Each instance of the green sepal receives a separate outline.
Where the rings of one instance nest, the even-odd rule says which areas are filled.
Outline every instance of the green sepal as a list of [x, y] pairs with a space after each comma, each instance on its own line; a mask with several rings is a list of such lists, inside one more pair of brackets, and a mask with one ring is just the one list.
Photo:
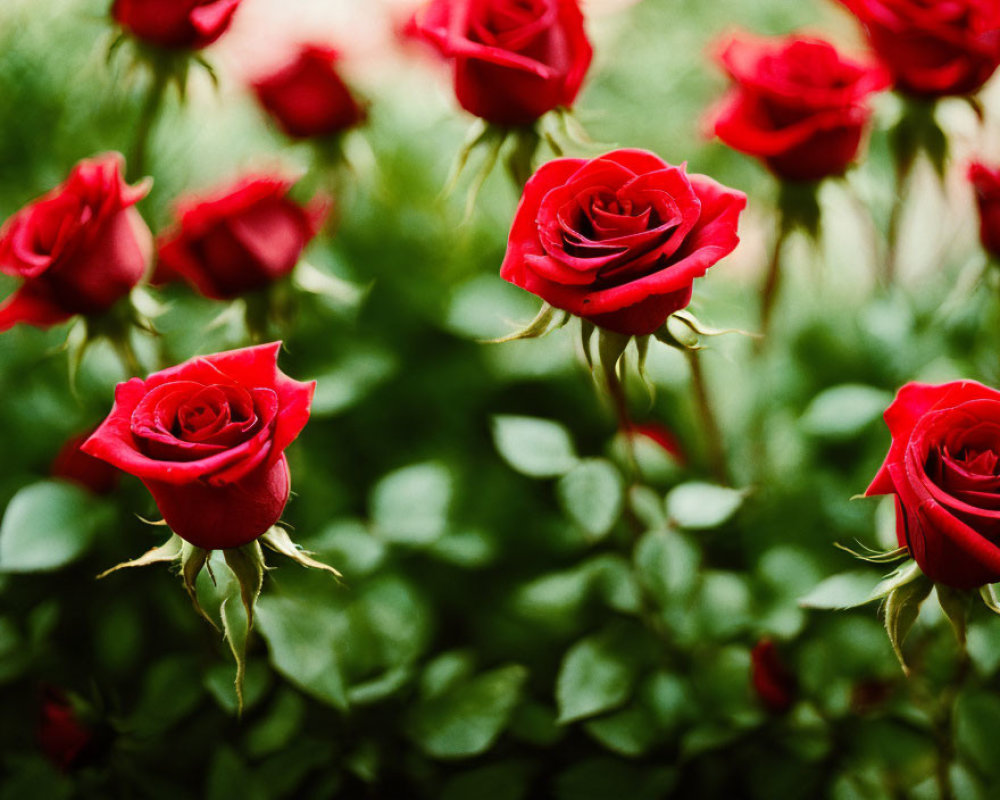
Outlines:
[[170, 538], [162, 545], [152, 548], [138, 558], [118, 564], [97, 575], [97, 579], [101, 579], [121, 569], [146, 566], [156, 563], [176, 561], [181, 557], [183, 542], [176, 534], [172, 534]]
[[185, 541], [183, 543], [180, 557], [182, 582], [196, 612], [214, 628], [218, 631], [218, 627], [213, 619], [209, 616], [200, 603], [197, 592], [197, 577], [206, 564], [212, 551], [197, 547]]
[[534, 172], [534, 159], [541, 141], [541, 136], [534, 126], [523, 126], [509, 130], [508, 138], [512, 140], [505, 161], [508, 173], [515, 186], [523, 188]]
[[1000, 602], [997, 597], [993, 584], [987, 584], [979, 588], [980, 596], [987, 608], [994, 613], [1000, 615]]
[[781, 216], [781, 224], [787, 232], [799, 228], [815, 241], [819, 239], [821, 224], [821, 210], [818, 198], [819, 182], [789, 181], [781, 181], [779, 190], [778, 205]]
[[259, 541], [270, 549], [293, 560], [300, 565], [309, 568], [322, 570], [333, 574], [338, 580], [342, 578], [342, 574], [335, 568], [312, 557], [312, 553], [301, 548], [292, 541], [287, 531], [276, 524], [260, 537]]
[[859, 543], [865, 552], [856, 551], [840, 543], [834, 542], [835, 547], [848, 553], [858, 559], [871, 563], [881, 564], [886, 563], [892, 563], [903, 559], [909, 557], [909, 551], [907, 547], [900, 547], [885, 551], [879, 551], [869, 548], [864, 545]]
[[667, 318], [663, 325], [652, 334], [661, 343], [685, 353], [689, 351], [703, 349], [701, 345], [695, 331], [674, 314]]
[[972, 593], [940, 584], [936, 584], [935, 589], [939, 604], [954, 629], [958, 643], [964, 647], [966, 643], [967, 623], [972, 601]]
[[585, 359], [590, 370], [593, 371], [594, 366], [591, 348], [591, 343], [596, 326], [587, 320], [580, 318], [580, 340]]
[[901, 117], [888, 134], [897, 172], [900, 176], [909, 174], [913, 164], [921, 153], [927, 156], [940, 180], [944, 181], [945, 165], [948, 155], [948, 146], [947, 137], [935, 119], [936, 101], [907, 98], [905, 102]]
[[570, 320], [570, 315], [564, 312], [561, 318], [556, 319], [557, 309], [544, 302], [535, 318], [523, 328], [513, 333], [495, 339], [481, 340], [483, 344], [500, 344], [523, 339], [538, 338], [553, 330], [564, 326]]
[[886, 598], [885, 607], [885, 627], [895, 654], [905, 675], [910, 676], [910, 669], [906, 662], [902, 648], [903, 642], [916, 620], [921, 606], [933, 587], [933, 583], [917, 569], [907, 571], [908, 578], [900, 583], [896, 583]]
[[223, 624], [224, 635], [232, 651], [237, 664], [237, 672], [234, 683], [236, 692], [238, 713], [242, 714], [243, 702], [243, 687], [245, 678], [247, 641], [253, 626], [255, 606], [262, 589], [265, 566], [263, 554], [259, 539], [237, 548], [223, 549], [223, 556], [239, 587], [241, 601], [245, 619], [239, 619], [233, 604], [234, 595], [227, 596], [220, 608]]

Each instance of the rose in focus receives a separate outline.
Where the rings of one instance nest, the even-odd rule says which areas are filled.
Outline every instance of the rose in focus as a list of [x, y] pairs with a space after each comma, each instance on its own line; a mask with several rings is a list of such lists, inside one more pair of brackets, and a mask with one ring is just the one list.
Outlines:
[[300, 383], [283, 374], [276, 365], [280, 343], [273, 343], [195, 358], [144, 379], [134, 378], [117, 386], [113, 411], [81, 449], [143, 480], [168, 525], [179, 537], [204, 550], [236, 548], [261, 536], [278, 520], [291, 491], [285, 450], [307, 423], [315, 383]]
[[148, 181], [130, 187], [124, 180], [124, 158], [112, 152], [78, 163], [64, 182], [10, 217], [0, 230], [0, 271], [23, 280], [21, 286], [0, 305], [0, 332], [20, 322], [45, 328], [80, 314], [91, 316], [106, 312], [141, 280], [152, 259], [153, 237], [134, 205], [149, 192]]
[[171, 49], [200, 49], [216, 41], [228, 28], [236, 11], [242, 0], [114, 0], [110, 13], [115, 21], [137, 38], [155, 46]]
[[460, 105], [472, 114], [499, 125], [528, 125], [555, 108], [572, 106], [593, 56], [584, 28], [583, 19], [577, 0], [430, 0], [414, 17], [409, 27], [409, 34], [434, 46], [443, 57], [453, 61], [455, 92]]
[[882, 69], [846, 59], [824, 40], [795, 36], [767, 40], [739, 34], [720, 46], [717, 58], [734, 83], [733, 89], [714, 111], [710, 123], [714, 133], [731, 148], [761, 159], [779, 177], [790, 180], [815, 180], [842, 174], [858, 153], [871, 112], [867, 102], [869, 95], [887, 86], [889, 78]]
[[299, 138], [329, 136], [348, 129], [365, 121], [365, 112], [337, 72], [336, 65], [339, 56], [333, 49], [319, 46], [308, 45], [301, 48], [294, 59], [276, 72], [255, 82], [253, 86], [259, 102], [289, 136]]
[[537, 295], [555, 307], [581, 317], [602, 328], [629, 335], [648, 335], [663, 325], [669, 315], [689, 304], [694, 280], [736, 247], [739, 215], [746, 205], [746, 196], [701, 175], [687, 174], [684, 167], [671, 166], [649, 151], [618, 150], [594, 159], [557, 159], [544, 164], [527, 183], [512, 225], [501, 273], [502, 278]]
[[892, 74], [895, 87], [906, 94], [931, 97], [973, 94], [989, 79], [1000, 64], [1000, 3], [974, 0], [840, 0], [862, 23], [874, 50]]
[[916, 383], [905, 384], [884, 414], [892, 437], [889, 453], [865, 495], [894, 494], [897, 502], [897, 537], [930, 580], [960, 589], [969, 589], [1000, 581], [1000, 392], [975, 382], [961, 381], [934, 386]]
[[292, 181], [273, 176], [251, 176], [203, 198], [192, 197], [180, 202], [177, 213], [178, 223], [159, 240], [159, 261], [155, 278], [156, 283], [181, 277], [208, 298], [230, 299], [251, 291], [262, 289], [290, 273], [297, 263], [304, 248], [316, 234], [326, 214], [328, 204], [316, 199], [304, 208], [289, 197]]

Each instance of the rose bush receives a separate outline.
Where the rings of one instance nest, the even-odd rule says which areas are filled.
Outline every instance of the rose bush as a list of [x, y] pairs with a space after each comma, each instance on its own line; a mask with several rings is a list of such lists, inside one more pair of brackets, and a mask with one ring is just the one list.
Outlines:
[[710, 124], [716, 136], [735, 150], [760, 158], [779, 177], [791, 180], [816, 180], [843, 173], [857, 155], [871, 111], [867, 103], [869, 95], [887, 86], [888, 78], [883, 70], [842, 57], [833, 46], [822, 40], [795, 35], [773, 39], [761, 39], [742, 34], [731, 38], [719, 48], [717, 58], [736, 86], [714, 111]]
[[985, 250], [994, 257], [1000, 257], [1000, 169], [994, 168], [980, 162], [975, 162], [969, 165], [968, 176], [974, 188], [980, 220], [980, 240]]
[[326, 214], [328, 204], [318, 199], [304, 207], [288, 197], [293, 182], [277, 176], [250, 176], [205, 197], [189, 197], [178, 204], [176, 225], [159, 238], [159, 261], [155, 278], [158, 283], [181, 277], [208, 298], [229, 299], [267, 286], [288, 274], [296, 265], [304, 248], [316, 234]]
[[736, 247], [739, 216], [747, 201], [744, 195], [701, 175], [687, 174], [684, 168], [669, 165], [653, 153], [640, 150], [618, 150], [594, 159], [556, 159], [545, 164], [529, 179], [514, 218], [501, 271], [502, 278], [541, 297], [544, 301], [607, 329], [624, 334], [645, 335], [659, 328], [670, 314], [689, 304], [694, 280]]
[[153, 496], [168, 526], [180, 537], [204, 550], [236, 548], [259, 537], [278, 520], [290, 494], [290, 478], [284, 451], [307, 423], [315, 383], [300, 383], [283, 374], [277, 367], [278, 342], [200, 357], [142, 379], [136, 377], [116, 387], [114, 407], [108, 417], [82, 447], [83, 451], [140, 478]]
[[872, 46], [892, 74], [896, 89], [912, 95], [933, 97], [974, 93], [989, 79], [1000, 64], [1000, 7], [996, 3], [977, 0], [951, 0], [944, 2], [921, 0], [839, 0], [862, 22]]
[[336, 65], [338, 54], [330, 48], [312, 45], [301, 47], [294, 59], [275, 72], [255, 82], [253, 88], [261, 105], [288, 135], [295, 138], [306, 138], [332, 135], [357, 125], [365, 119], [365, 112], [337, 72]]
[[0, 305], [0, 332], [20, 322], [46, 328], [78, 314], [97, 315], [108, 310], [140, 281], [150, 264], [153, 246], [151, 233], [134, 205], [149, 192], [148, 181], [130, 187], [124, 180], [124, 158], [113, 152], [82, 161], [75, 166], [66, 181], [13, 215], [0, 229], [0, 271], [24, 280], [20, 287]]
[[228, 28], [236, 11], [242, 0], [115, 0], [111, 9], [112, 18], [136, 38], [157, 46], [172, 49], [200, 49], [216, 41]]
[[592, 50], [584, 29], [583, 19], [577, 0], [432, 0], [413, 17], [409, 30], [412, 35], [433, 45], [445, 58], [453, 60], [455, 92], [460, 105], [472, 114], [499, 125], [527, 125], [558, 106], [571, 106], [579, 91], [592, 57]]
[[905, 384], [884, 414], [892, 437], [890, 450], [882, 466], [865, 493], [869, 495], [895, 494], [897, 501], [897, 537], [900, 546], [906, 547], [922, 571], [934, 581], [961, 589], [973, 588], [1000, 580], [1000, 433], [1000, 392], [973, 381], [959, 381], [936, 386], [916, 383]]

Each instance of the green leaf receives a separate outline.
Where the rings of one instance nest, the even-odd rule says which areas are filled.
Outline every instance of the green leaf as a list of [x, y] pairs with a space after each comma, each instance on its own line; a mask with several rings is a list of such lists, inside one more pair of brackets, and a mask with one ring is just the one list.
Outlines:
[[561, 424], [547, 420], [524, 416], [498, 415], [493, 418], [492, 431], [495, 445], [500, 455], [513, 469], [527, 476], [539, 478], [555, 477], [566, 473], [574, 467], [578, 461], [573, 443], [568, 430]]
[[80, 487], [58, 481], [43, 481], [23, 488], [14, 495], [7, 507], [0, 525], [0, 572], [28, 572], [54, 570], [73, 562], [85, 554], [92, 544], [99, 529], [110, 524], [114, 511]]
[[389, 541], [415, 546], [426, 546], [438, 539], [446, 530], [453, 489], [453, 478], [447, 467], [440, 462], [424, 462], [399, 469], [383, 477], [373, 489], [370, 502], [374, 527], [378, 535]]
[[438, 799], [441, 800], [513, 800], [521, 800], [528, 795], [530, 777], [533, 770], [531, 762], [524, 760], [508, 760], [494, 764], [491, 764], [461, 773], [447, 781]]
[[237, 796], [243, 800], [266, 800], [261, 788], [255, 779], [253, 773], [231, 748], [224, 745], [215, 752], [208, 774], [204, 797], [208, 800], [228, 800]]
[[556, 487], [559, 500], [564, 511], [594, 540], [602, 539], [609, 532], [620, 515], [623, 501], [623, 483], [620, 473], [610, 462], [602, 459], [588, 459], [581, 462], [559, 480]]
[[905, 674], [909, 675], [909, 669], [902, 650], [902, 644], [917, 618], [922, 603], [929, 594], [933, 586], [932, 582], [922, 574], [912, 579], [895, 586], [888, 594], [885, 607], [885, 626], [894, 651]]
[[728, 521], [736, 512], [746, 496], [743, 491], [701, 482], [689, 482], [678, 486], [669, 492], [666, 499], [666, 508], [669, 519], [676, 525], [682, 528], [697, 530], [716, 528]]
[[802, 417], [801, 424], [804, 431], [817, 437], [840, 440], [848, 439], [856, 435], [881, 416], [892, 400], [892, 396], [883, 390], [859, 384], [845, 384], [824, 390], [813, 399]]
[[994, 691], [982, 690], [969, 690], [962, 693], [956, 702], [955, 711], [955, 741], [960, 755], [994, 779], [1000, 778], [1000, 739], [996, 735], [996, 725], [1000, 715], [1000, 700]]
[[317, 384], [311, 408], [311, 416], [316, 418], [331, 417], [350, 409], [396, 372], [398, 365], [394, 356], [386, 350], [374, 348], [365, 348], [348, 354], [331, 370], [317, 376]]
[[638, 578], [660, 606], [664, 608], [689, 596], [698, 580], [700, 556], [699, 552], [684, 535], [676, 531], [651, 531], [643, 536], [635, 549], [634, 556]]
[[584, 638], [571, 647], [563, 659], [557, 679], [556, 696], [559, 712], [559, 722], [563, 724], [592, 716], [621, 706], [629, 699], [638, 669], [629, 651], [624, 647], [620, 637], [613, 632], [604, 632]]
[[316, 698], [337, 708], [346, 709], [348, 701], [336, 651], [339, 643], [335, 638], [337, 627], [330, 618], [335, 612], [305, 601], [289, 597], [272, 597], [264, 596], [257, 603], [257, 626], [269, 646], [271, 662], [276, 670], [297, 686]]
[[554, 792], [555, 800], [607, 800], [611, 798], [627, 798], [631, 800], [658, 800], [673, 796], [671, 793], [678, 780], [678, 773], [675, 767], [633, 765], [619, 758], [608, 757], [576, 762], [556, 777]]
[[434, 696], [416, 707], [411, 722], [411, 735], [420, 748], [430, 756], [443, 759], [465, 758], [477, 755], [489, 749], [505, 728], [518, 701], [527, 675], [527, 669], [518, 665], [508, 665], [483, 674]]
[[617, 712], [587, 722], [584, 727], [588, 733], [608, 749], [627, 757], [637, 757], [646, 753], [656, 742], [659, 735], [656, 725], [656, 721], [648, 709], [641, 705], [633, 705]]

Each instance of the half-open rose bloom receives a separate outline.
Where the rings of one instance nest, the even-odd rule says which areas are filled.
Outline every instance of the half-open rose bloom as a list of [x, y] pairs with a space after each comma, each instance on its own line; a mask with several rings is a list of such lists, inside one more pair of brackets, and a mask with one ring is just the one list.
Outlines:
[[980, 239], [985, 250], [995, 258], [1000, 258], [1000, 168], [994, 168], [979, 162], [974, 162], [969, 166], [968, 177], [974, 187], [980, 220]]
[[1000, 64], [1000, 5], [993, 0], [840, 0], [861, 22], [875, 51], [892, 73], [895, 87], [904, 93], [928, 97], [973, 94], [988, 80]]
[[1000, 395], [998, 391], [969, 380], [937, 385], [905, 384], [884, 414], [892, 437], [890, 452], [865, 494], [870, 495], [893, 494], [897, 497], [897, 534], [899, 545], [907, 547], [922, 571], [933, 581], [966, 590], [1000, 580]]
[[687, 174], [684, 167], [671, 166], [649, 151], [627, 149], [617, 150], [594, 159], [557, 159], [544, 164], [527, 182], [512, 225], [501, 271], [502, 278], [535, 294], [553, 306], [588, 320], [597, 326], [628, 335], [648, 335], [663, 325], [669, 315], [689, 304], [694, 280], [736, 247], [738, 219], [747, 202], [745, 195], [702, 175]]
[[195, 358], [143, 380], [136, 377], [117, 386], [113, 411], [81, 449], [141, 479], [150, 491], [167, 525], [181, 538], [203, 549], [236, 548], [261, 536], [279, 519], [291, 489], [285, 450], [307, 423], [315, 384], [294, 381], [276, 367], [280, 342]]
[[316, 234], [326, 214], [327, 204], [318, 198], [304, 208], [289, 197], [292, 181], [273, 176], [252, 176], [203, 198], [194, 197], [183, 200], [177, 210], [178, 224], [159, 239], [159, 263], [154, 280], [161, 283], [180, 276], [208, 298], [230, 299], [248, 292], [264, 288], [291, 272], [296, 265], [304, 248]]
[[135, 37], [153, 45], [170, 49], [200, 49], [216, 41], [228, 28], [236, 11], [242, 0], [114, 0], [111, 10], [112, 17]]
[[882, 69], [845, 58], [826, 41], [794, 35], [770, 40], [740, 34], [726, 41], [716, 56], [735, 86], [714, 111], [710, 123], [715, 134], [730, 147], [760, 159], [780, 178], [792, 180], [815, 180], [842, 174], [856, 157], [871, 113], [867, 97], [888, 84], [888, 76]]
[[339, 133], [361, 123], [365, 118], [365, 112], [337, 72], [338, 53], [331, 48], [307, 44], [301, 48], [295, 58], [276, 72], [255, 82], [253, 86], [259, 102], [289, 136], [296, 138], [322, 137]]
[[584, 29], [583, 19], [577, 0], [430, 0], [414, 17], [409, 28], [410, 34], [433, 45], [445, 58], [453, 60], [455, 92], [460, 105], [472, 114], [499, 125], [528, 125], [556, 107], [570, 107], [576, 98], [592, 57], [592, 50]]
[[115, 152], [79, 162], [64, 182], [10, 217], [0, 229], [0, 272], [23, 279], [22, 285], [0, 305], [0, 332], [20, 322], [45, 328], [64, 321], [75, 315], [98, 315], [108, 310], [141, 280], [151, 260], [153, 245], [151, 233], [134, 206], [150, 190], [148, 181], [130, 187], [124, 180], [124, 158]]

